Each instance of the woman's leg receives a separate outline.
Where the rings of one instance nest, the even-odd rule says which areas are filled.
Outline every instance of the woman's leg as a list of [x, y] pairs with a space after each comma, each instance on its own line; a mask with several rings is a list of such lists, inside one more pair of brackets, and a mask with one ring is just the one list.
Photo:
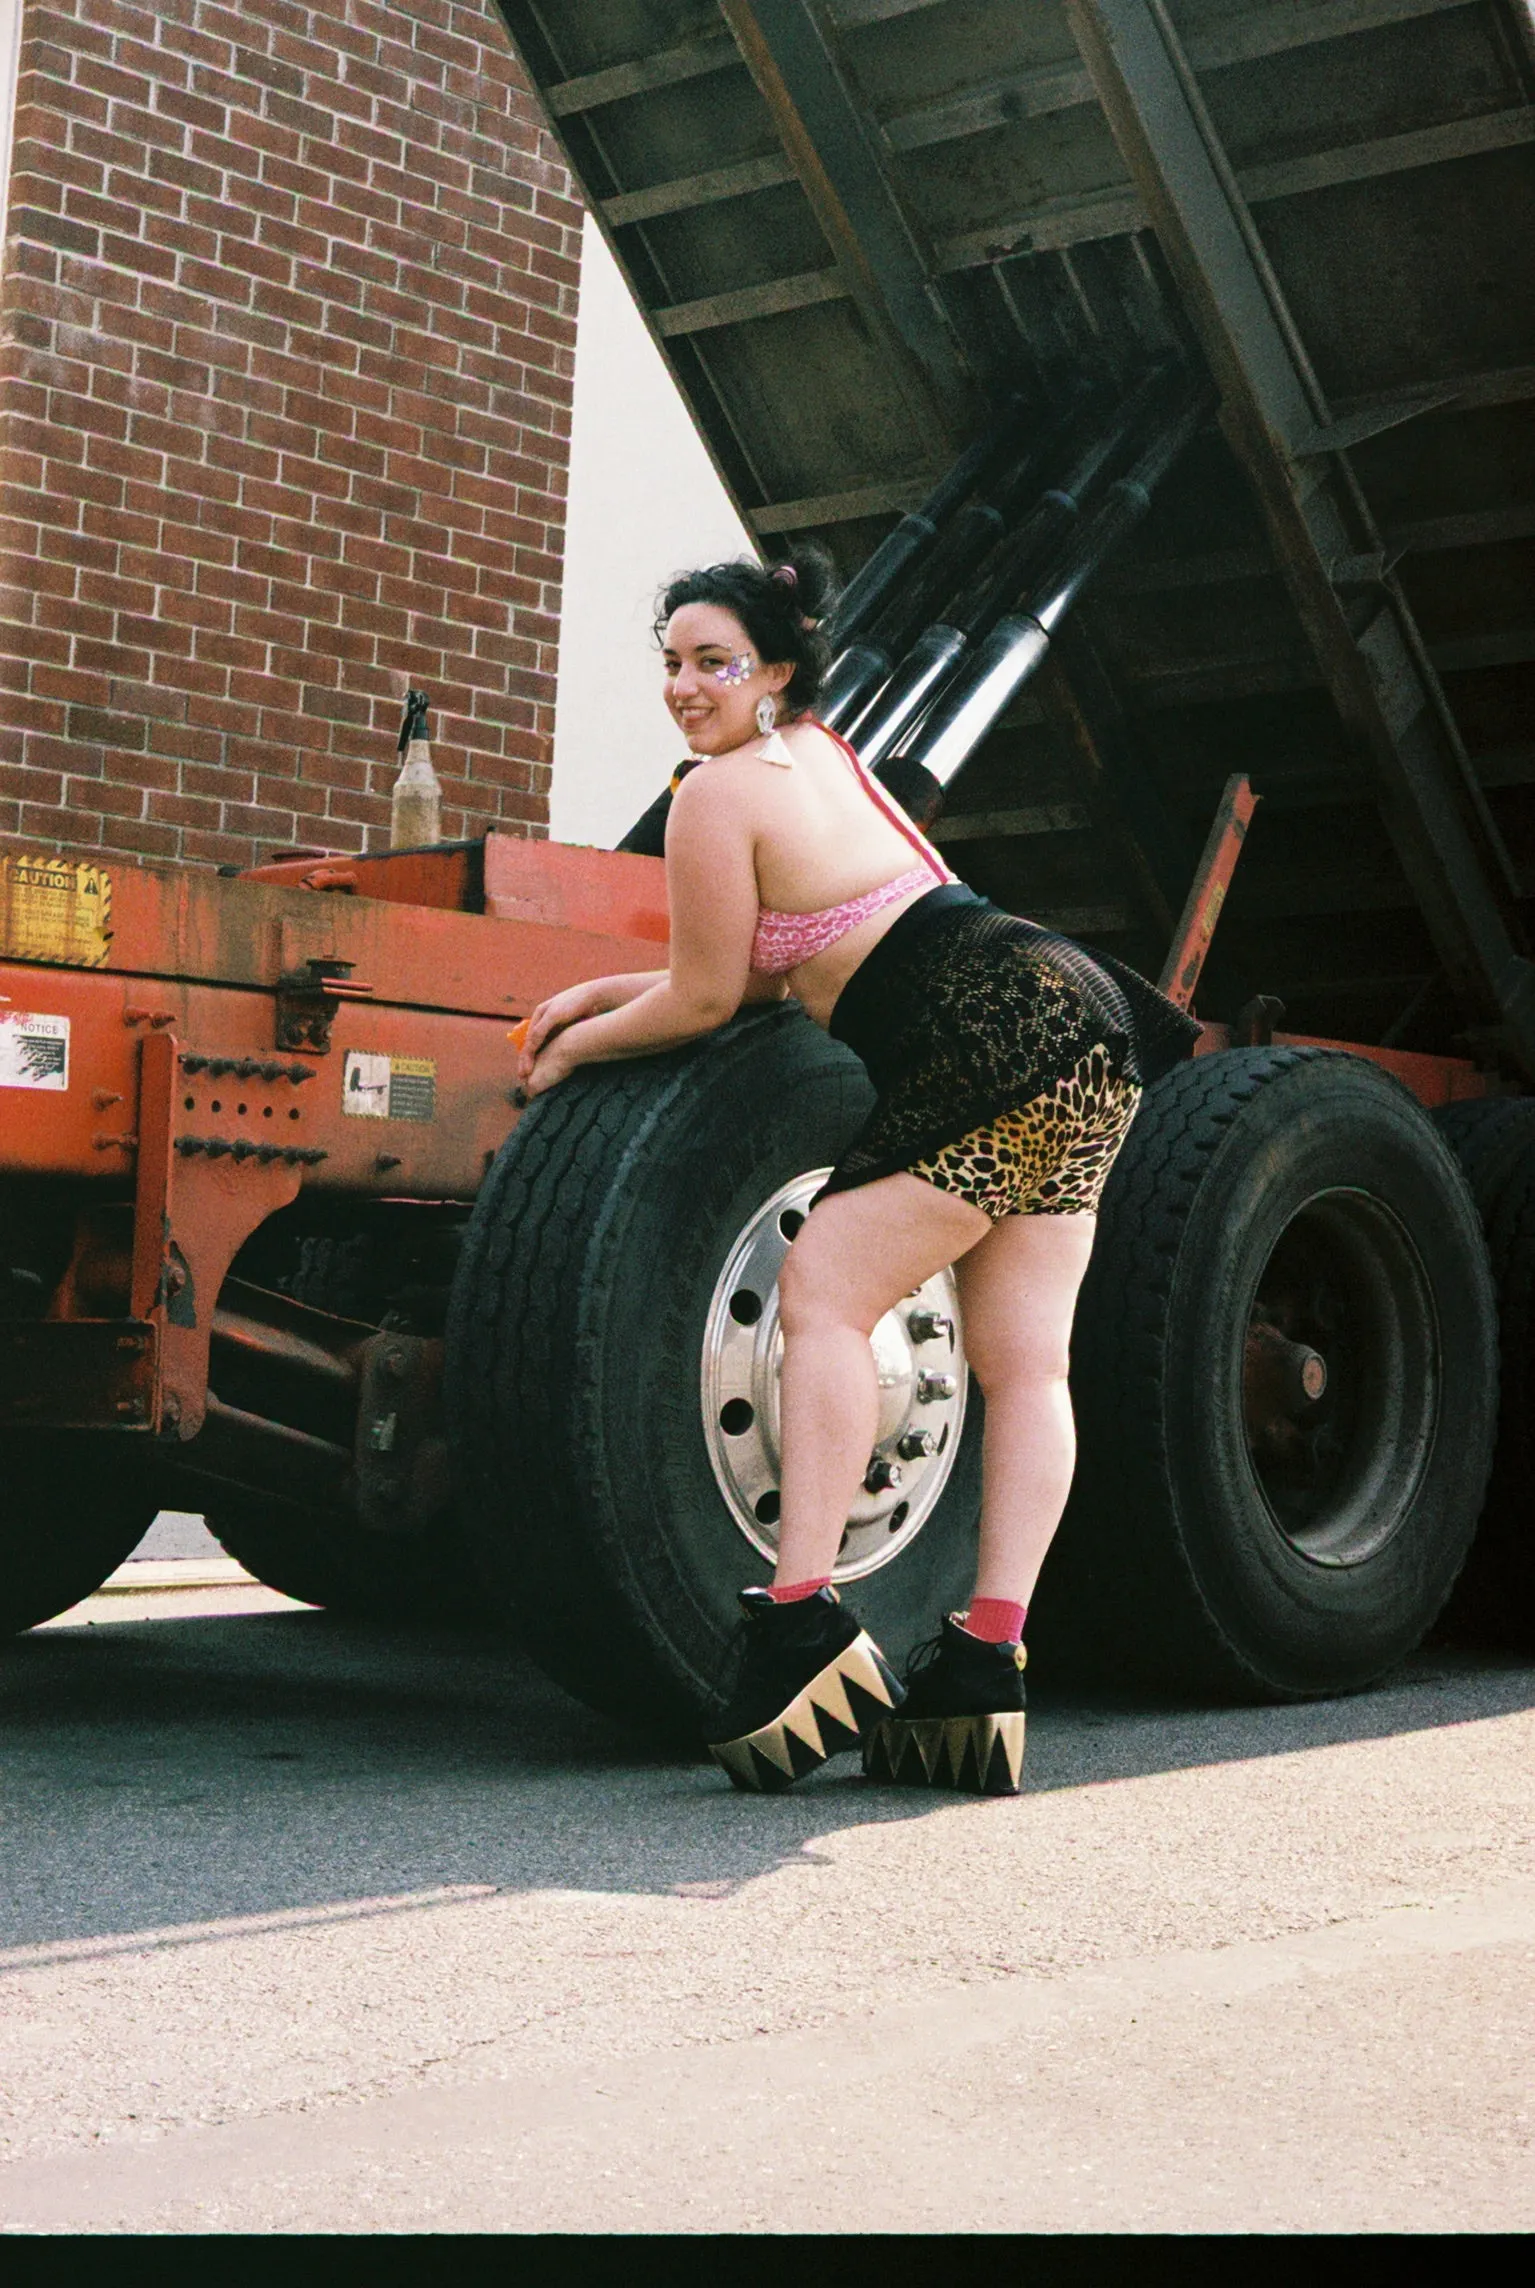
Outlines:
[[853, 1501], [868, 1466], [877, 1423], [877, 1385], [869, 1337], [882, 1314], [929, 1277], [974, 1249], [991, 1244], [992, 1227], [979, 1208], [904, 1172], [821, 1200], [789, 1249], [780, 1275], [779, 1304], [784, 1340], [781, 1398], [782, 1483], [779, 1552], [775, 1579], [781, 1586], [830, 1575]]
[[990, 1229], [957, 1268], [966, 1355], [985, 1395], [984, 1488], [976, 1596], [1027, 1604], [1067, 1500], [1075, 1463], [1075, 1435], [1068, 1383], [1070, 1337], [1077, 1298], [1093, 1244], [1095, 1215], [1010, 1215]]

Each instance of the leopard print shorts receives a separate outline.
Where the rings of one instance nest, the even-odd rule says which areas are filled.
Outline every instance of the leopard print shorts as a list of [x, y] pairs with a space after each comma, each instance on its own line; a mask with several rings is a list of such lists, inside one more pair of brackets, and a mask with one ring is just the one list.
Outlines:
[[1087, 1052], [1055, 1086], [1020, 1107], [1002, 1113], [926, 1158], [911, 1162], [909, 1172], [981, 1209], [994, 1222], [1014, 1214], [1096, 1214], [1105, 1181], [1135, 1115], [1141, 1092], [1137, 1085], [1116, 1077], [1108, 1051], [1100, 1045]]

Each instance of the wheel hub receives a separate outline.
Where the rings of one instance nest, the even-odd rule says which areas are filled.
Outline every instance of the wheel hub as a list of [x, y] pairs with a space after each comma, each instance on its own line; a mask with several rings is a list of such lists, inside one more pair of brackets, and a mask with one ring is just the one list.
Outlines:
[[1273, 1519], [1292, 1546], [1314, 1562], [1346, 1566], [1374, 1554], [1396, 1529], [1427, 1460], [1438, 1407], [1437, 1329], [1427, 1278], [1410, 1235], [1383, 1204], [1360, 1192], [1338, 1189], [1316, 1195], [1294, 1214], [1272, 1249], [1251, 1306], [1240, 1371], [1245, 1440], [1256, 1481]]
[[[779, 1388], [783, 1347], [776, 1284], [787, 1251], [830, 1170], [809, 1171], [780, 1188], [748, 1222], [729, 1254], [711, 1300], [703, 1346], [701, 1396], [704, 1433], [713, 1473], [738, 1528], [757, 1552], [772, 1560], [777, 1550], [781, 1461]], [[838, 1580], [856, 1579], [888, 1563], [913, 1540], [931, 1514], [958, 1455], [968, 1386], [954, 1275], [946, 1268], [881, 1318], [871, 1337], [879, 1400], [876, 1434], [862, 1489], [851, 1508], [834, 1572]]]

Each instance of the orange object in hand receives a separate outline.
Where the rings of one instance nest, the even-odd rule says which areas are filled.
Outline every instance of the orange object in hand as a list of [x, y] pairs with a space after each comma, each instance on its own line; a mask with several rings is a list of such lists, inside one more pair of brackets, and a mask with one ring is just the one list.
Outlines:
[[533, 1017], [529, 1015], [520, 1021], [511, 1029], [509, 1037], [515, 1048], [520, 1052], [525, 1048]]

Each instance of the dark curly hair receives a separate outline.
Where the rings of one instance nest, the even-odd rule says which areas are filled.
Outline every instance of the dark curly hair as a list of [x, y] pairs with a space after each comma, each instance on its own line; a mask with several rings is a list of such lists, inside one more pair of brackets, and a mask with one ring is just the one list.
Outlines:
[[658, 597], [654, 627], [658, 643], [672, 614], [688, 604], [703, 603], [727, 609], [738, 619], [764, 665], [793, 664], [794, 673], [784, 693], [788, 706], [798, 715], [815, 705], [832, 657], [824, 623], [837, 594], [831, 559], [819, 548], [805, 545], [768, 568], [747, 557], [675, 575]]

